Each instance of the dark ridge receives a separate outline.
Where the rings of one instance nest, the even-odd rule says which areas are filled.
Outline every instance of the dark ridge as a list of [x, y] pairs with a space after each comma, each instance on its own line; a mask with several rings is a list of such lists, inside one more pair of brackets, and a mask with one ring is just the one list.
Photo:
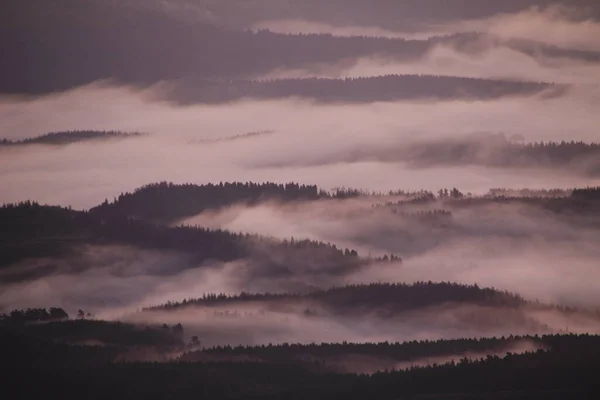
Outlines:
[[540, 349], [551, 349], [559, 346], [560, 335], [537, 335], [515, 336], [511, 335], [507, 337], [447, 339], [401, 342], [329, 343], [307, 344], [287, 343], [256, 346], [218, 346], [187, 352], [180, 356], [179, 360], [189, 362], [203, 362], [233, 360], [231, 356], [241, 359], [241, 355], [260, 362], [294, 363], [319, 361], [323, 362], [334, 357], [347, 356], [361, 356], [382, 357], [388, 360], [401, 361], [416, 361], [424, 359], [445, 356], [467, 357], [469, 353], [485, 354], [498, 353], [504, 351], [518, 351], [516, 345], [522, 345], [526, 350], [533, 351]]
[[[328, 243], [306, 240], [284, 241], [253, 235], [185, 226], [171, 227], [163, 226], [147, 221], [125, 217], [119, 214], [104, 213], [100, 215], [91, 212], [77, 211], [59, 207], [44, 206], [30, 202], [11, 204], [0, 207], [0, 260], [0, 266], [5, 266], [31, 258], [54, 257], [66, 257], [78, 246], [89, 244], [106, 245], [112, 244], [136, 246], [142, 248], [178, 251], [188, 255], [190, 260], [167, 272], [176, 274], [181, 269], [201, 266], [208, 261], [228, 262], [250, 257], [266, 268], [272, 268], [280, 273], [290, 273], [289, 268], [301, 264], [305, 265], [307, 260], [319, 260], [319, 266], [333, 270], [356, 267], [364, 262], [354, 250], [342, 249]], [[23, 279], [17, 272], [13, 279]], [[277, 259], [271, 258], [270, 254], [278, 254]], [[10, 279], [3, 275], [3, 280]]]
[[[527, 189], [515, 190], [499, 188], [491, 189], [487, 194], [480, 196], [475, 196], [471, 194], [464, 194], [454, 187], [452, 190], [440, 189], [437, 193], [427, 192], [419, 196], [413, 196], [396, 201], [380, 202], [372, 205], [371, 209], [375, 211], [379, 209], [387, 209], [391, 212], [400, 216], [409, 216], [414, 213], [414, 207], [440, 207], [449, 212], [494, 204], [509, 204], [529, 206], [545, 211], [553, 213], [555, 218], [565, 218], [569, 223], [579, 226], [590, 228], [600, 228], [600, 201], [599, 190], [595, 188], [564, 190], [560, 189], [548, 190], [535, 190]], [[436, 220], [435, 210], [423, 210], [422, 221], [443, 221], [438, 214]], [[452, 219], [450, 215], [445, 221], [449, 223]], [[418, 217], [420, 212], [418, 210], [413, 217]]]
[[591, 372], [600, 368], [600, 340], [598, 336], [586, 335], [568, 335], [549, 337], [553, 348], [518, 354], [509, 353], [504, 357], [490, 355], [482, 360], [470, 360], [466, 357], [446, 365], [433, 365], [400, 371], [384, 371], [372, 375], [333, 373], [318, 363], [252, 362], [168, 363], [109, 363], [103, 349], [86, 346], [69, 346], [31, 339], [9, 333], [2, 336], [1, 353], [9, 356], [0, 358], [4, 372], [6, 390], [17, 390], [25, 398], [40, 398], [49, 393], [60, 395], [64, 399], [99, 398], [160, 399], [170, 395], [178, 399], [197, 399], [199, 393], [204, 397], [214, 399], [322, 399], [341, 398], [349, 400], [371, 398], [389, 400], [401, 398], [414, 399], [442, 399], [455, 398], [458, 393], [461, 399], [531, 399], [535, 400], [594, 399], [599, 393], [596, 376]]
[[[600, 175], [600, 143], [577, 141], [553, 141], [524, 143], [507, 139], [503, 134], [497, 134], [470, 138], [417, 143], [400, 150], [397, 155], [397, 160], [403, 160], [415, 166], [444, 165], [479, 165], [506, 168], [511, 167], [515, 168], [524, 167], [574, 169], [589, 175]], [[383, 159], [392, 155], [388, 153], [381, 155]]]
[[166, 97], [182, 103], [224, 103], [247, 98], [266, 100], [291, 97], [310, 99], [325, 102], [361, 102], [394, 101], [414, 99], [462, 99], [477, 100], [496, 99], [503, 96], [516, 95], [534, 95], [551, 88], [556, 96], [562, 93], [568, 86], [534, 82], [526, 82], [444, 76], [422, 75], [385, 75], [387, 76], [339, 79], [317, 78], [283, 79], [255, 81], [221, 80], [193, 80], [185, 79], [179, 84], [174, 82]]
[[265, 293], [261, 294], [243, 293], [233, 296], [221, 294], [205, 294], [202, 298], [188, 299], [181, 302], [172, 302], [145, 309], [146, 311], [169, 310], [192, 306], [207, 306], [251, 302], [272, 302], [313, 300], [320, 304], [337, 312], [354, 311], [362, 308], [369, 310], [380, 308], [388, 308], [394, 312], [399, 312], [448, 303], [467, 303], [498, 307], [505, 307], [516, 308], [526, 305], [527, 301], [518, 295], [489, 288], [481, 288], [476, 285], [465, 285], [454, 283], [419, 282], [414, 284], [394, 283], [395, 284], [384, 283], [338, 287], [305, 294], [284, 293], [278, 294]]
[[255, 165], [263, 167], [282, 167], [323, 165], [372, 161], [391, 163], [402, 163], [414, 168], [426, 168], [434, 166], [454, 166], [475, 165], [496, 168], [534, 168], [553, 169], [586, 176], [600, 176], [600, 143], [577, 141], [554, 141], [524, 142], [520, 136], [507, 137], [505, 134], [479, 133], [456, 138], [429, 140], [419, 140], [411, 142], [399, 141], [383, 145], [375, 144], [358, 146], [346, 152], [331, 156], [314, 159], [308, 162], [294, 161], [263, 162]]
[[107, 140], [121, 139], [144, 136], [147, 134], [135, 132], [107, 131], [97, 131], [87, 130], [85, 131], [75, 131], [53, 132], [42, 135], [36, 137], [17, 140], [0, 139], [0, 146], [15, 146], [41, 144], [44, 145], [65, 145], [75, 143], [88, 141]]
[[130, 193], [122, 193], [111, 202], [106, 201], [100, 205], [91, 209], [90, 214], [101, 216], [123, 216], [161, 221], [175, 221], [181, 218], [196, 215], [206, 210], [216, 209], [235, 204], [254, 204], [264, 201], [279, 201], [283, 202], [324, 199], [329, 198], [346, 198], [362, 196], [365, 192], [354, 189], [339, 188], [330, 193], [320, 189], [315, 185], [307, 185], [292, 183], [281, 184], [269, 182], [263, 183], [243, 182], [228, 182], [216, 184], [209, 183], [202, 185], [161, 182], [143, 186]]
[[[353, 198], [375, 196], [402, 196], [407, 198], [394, 203], [390, 202], [383, 204], [389, 206], [407, 204], [427, 203], [442, 199], [465, 200], [465, 204], [471, 201], [502, 201], [508, 198], [525, 201], [568, 206], [574, 204], [575, 198], [559, 199], [570, 196], [570, 192], [564, 193], [555, 190], [552, 196], [538, 192], [519, 192], [515, 197], [509, 189], [495, 190], [494, 195], [477, 197], [454, 188], [439, 190], [437, 195], [429, 191], [409, 191], [399, 190], [382, 193], [344, 187], [326, 191], [314, 185], [306, 185], [294, 183], [281, 184], [277, 183], [230, 182], [215, 184], [210, 183], [201, 185], [193, 184], [176, 184], [169, 182], [160, 182], [143, 186], [131, 192], [122, 193], [111, 202], [107, 199], [101, 204], [91, 209], [90, 214], [99, 217], [127, 217], [150, 220], [161, 223], [170, 223], [208, 211], [237, 204], [251, 205], [267, 201], [287, 202]], [[552, 197], [557, 199], [553, 202], [549, 201]]]

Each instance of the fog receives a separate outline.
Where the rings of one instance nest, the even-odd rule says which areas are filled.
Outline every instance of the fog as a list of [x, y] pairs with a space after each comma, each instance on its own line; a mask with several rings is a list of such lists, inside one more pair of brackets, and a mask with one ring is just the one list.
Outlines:
[[1, 270], [0, 305], [4, 312], [17, 308], [40, 307], [51, 304], [64, 308], [74, 315], [78, 308], [93, 313], [95, 317], [115, 318], [136, 309], [168, 301], [174, 298], [186, 298], [213, 291], [223, 291], [233, 294], [243, 286], [242, 275], [238, 272], [245, 267], [243, 262], [200, 266], [191, 263], [188, 255], [181, 253], [149, 250], [126, 246], [103, 246], [89, 245], [76, 248], [73, 256], [50, 259], [29, 259]]
[[[179, 106], [160, 99], [160, 88], [139, 89], [105, 84], [92, 85], [59, 94], [35, 98], [9, 97], [0, 102], [0, 137], [19, 139], [53, 131], [87, 129], [149, 132], [151, 136], [101, 143], [80, 143], [61, 147], [27, 146], [0, 149], [0, 184], [5, 188], [0, 195], [0, 203], [27, 199], [86, 208], [147, 183], [163, 180], [178, 182], [255, 181], [299, 182], [317, 184], [325, 189], [343, 186], [385, 191], [398, 188], [436, 190], [441, 187], [456, 186], [465, 191], [484, 192], [491, 187], [571, 187], [598, 184], [598, 179], [555, 171], [551, 174], [543, 170], [518, 171], [471, 166], [408, 168], [400, 163], [384, 163], [376, 158], [353, 159], [351, 154], [371, 148], [396, 147], [413, 141], [458, 137], [479, 132], [503, 132], [506, 136], [521, 135], [528, 141], [572, 139], [590, 141], [597, 140], [596, 129], [600, 121], [595, 105], [598, 95], [592, 88], [576, 88], [559, 97], [508, 97], [490, 101], [429, 101], [361, 104], [317, 104], [304, 100], [257, 101], [249, 100], [218, 106]], [[216, 143], [188, 143], [196, 140], [224, 138], [272, 129], [271, 135], [254, 136]]]
[[564, 48], [594, 51], [600, 50], [600, 44], [597, 39], [600, 35], [600, 22], [590, 17], [586, 10], [556, 5], [544, 8], [534, 7], [527, 10], [512, 14], [508, 13], [502, 13], [486, 18], [449, 24], [444, 28], [453, 31], [476, 31], [493, 33], [503, 37], [526, 39], [548, 44]]
[[228, 344], [256, 345], [272, 343], [312, 343], [349, 341], [354, 342], [367, 342], [425, 340], [433, 340], [441, 338], [482, 337], [569, 332], [600, 332], [600, 322], [596, 314], [581, 312], [566, 313], [556, 309], [534, 306], [526, 306], [516, 309], [461, 303], [441, 303], [433, 306], [405, 311], [393, 311], [360, 305], [347, 306], [345, 312], [339, 313], [323, 304], [313, 300], [278, 299], [273, 301], [230, 302], [226, 304], [209, 306], [189, 306], [167, 311], [138, 312], [121, 316], [122, 320], [140, 323], [182, 323], [186, 328], [186, 336], [198, 335], [203, 338], [203, 345], [210, 346]]
[[450, 281], [494, 287], [518, 293], [532, 300], [597, 308], [600, 304], [593, 277], [600, 278], [596, 266], [600, 251], [597, 246], [600, 236], [595, 219], [568, 218], [536, 207], [516, 204], [491, 204], [464, 208], [442, 203], [420, 206], [398, 207], [403, 211], [412, 212], [424, 210], [441, 209], [452, 211], [451, 221], [428, 221], [391, 213], [390, 208], [373, 209], [371, 205], [379, 200], [359, 200], [306, 203], [285, 206], [269, 204], [252, 207], [232, 207], [219, 212], [207, 212], [188, 219], [184, 223], [255, 233], [284, 239], [304, 237], [357, 249], [360, 254], [378, 256], [393, 253], [404, 258], [403, 264], [376, 264], [345, 276], [343, 283], [384, 282]]
[[[194, 216], [180, 222], [217, 229], [255, 233], [280, 239], [306, 238], [356, 249], [363, 256], [379, 256], [392, 253], [403, 258], [403, 263], [374, 263], [344, 272], [328, 270], [309, 258], [294, 263], [294, 268], [283, 274], [277, 265], [266, 265], [263, 258], [250, 257], [229, 263], [194, 264], [186, 253], [138, 249], [127, 246], [76, 246], [74, 254], [58, 259], [31, 259], [4, 269], [1, 274], [0, 304], [5, 310], [24, 307], [61, 306], [73, 311], [79, 307], [105, 318], [120, 318], [133, 310], [174, 300], [198, 297], [205, 293], [273, 292], [304, 291], [348, 284], [385, 282], [447, 281], [491, 287], [518, 293], [528, 299], [548, 303], [591, 308], [600, 307], [596, 284], [600, 276], [596, 266], [600, 255], [598, 221], [591, 217], [567, 216], [553, 213], [535, 205], [490, 203], [465, 207], [451, 201], [420, 205], [372, 207], [373, 205], [402, 198], [374, 196], [348, 200], [328, 200], [287, 204], [267, 203], [254, 206], [235, 206]], [[449, 220], [433, 220], [419, 217], [416, 211], [443, 209], [453, 212]], [[554, 326], [565, 318], [542, 314], [544, 322]], [[409, 214], [393, 214], [394, 207]], [[570, 320], [569, 327], [577, 327], [576, 321]]]

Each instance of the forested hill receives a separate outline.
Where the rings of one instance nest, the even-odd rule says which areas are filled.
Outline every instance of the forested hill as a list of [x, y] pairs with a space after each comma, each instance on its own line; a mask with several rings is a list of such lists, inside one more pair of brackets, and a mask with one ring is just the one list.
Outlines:
[[[201, 185], [191, 184], [176, 184], [169, 182], [160, 182], [143, 186], [131, 192], [122, 193], [111, 201], [106, 200], [101, 204], [91, 209], [90, 214], [101, 218], [121, 217], [150, 220], [161, 223], [169, 223], [207, 211], [238, 204], [251, 205], [266, 201], [308, 201], [328, 199], [345, 199], [371, 195], [372, 193], [355, 189], [339, 188], [329, 192], [319, 188], [315, 185], [303, 185], [295, 183], [281, 184], [277, 183], [229, 182], [214, 184], [210, 183]], [[577, 212], [586, 213], [593, 212], [600, 207], [599, 196], [600, 188], [579, 188], [573, 191], [558, 191], [559, 195], [550, 196], [529, 191], [527, 196], [505, 189], [494, 189], [492, 194], [481, 196], [467, 196], [456, 188], [451, 191], [441, 189], [437, 195], [427, 191], [409, 192], [400, 190], [389, 192], [390, 195], [404, 196], [404, 200], [373, 205], [377, 206], [396, 207], [397, 211], [402, 214], [401, 206], [425, 205], [439, 201], [450, 202], [450, 206], [460, 208], [497, 202], [506, 203], [510, 202], [527, 204], [559, 212]]]
[[122, 216], [163, 221], [171, 221], [184, 217], [198, 214], [206, 210], [219, 208], [238, 203], [251, 204], [261, 201], [276, 200], [280, 201], [313, 200], [330, 196], [315, 185], [302, 185], [295, 183], [280, 184], [274, 183], [230, 182], [215, 184], [210, 183], [202, 185], [188, 184], [176, 184], [165, 182], [161, 182], [144, 186], [131, 193], [120, 194], [113, 202], [106, 202], [90, 210], [91, 215], [108, 216]]
[[[172, 227], [160, 226], [148, 221], [134, 219], [117, 215], [104, 214], [100, 216], [93, 213], [51, 206], [44, 206], [30, 202], [0, 206], [0, 268], [29, 258], [44, 257], [67, 257], [73, 249], [83, 245], [127, 245], [156, 250], [174, 250], [190, 256], [189, 263], [181, 263], [169, 272], [175, 274], [184, 268], [197, 267], [208, 261], [227, 262], [246, 258], [259, 260], [265, 270], [271, 268], [282, 272], [299, 265], [310, 264], [311, 260], [319, 259], [319, 266], [325, 269], [352, 268], [363, 262], [354, 250], [338, 248], [332, 244], [309, 240], [283, 241], [259, 236], [220, 230], [212, 230], [196, 227]], [[15, 280], [21, 275], [16, 271]], [[277, 258], [269, 257], [276, 254]]]
[[172, 99], [184, 103], [224, 103], [246, 98], [261, 99], [273, 99], [291, 97], [311, 99], [324, 102], [365, 102], [392, 101], [416, 99], [475, 99], [479, 100], [494, 99], [509, 95], [532, 95], [552, 88], [554, 96], [559, 94], [567, 87], [562, 85], [554, 85], [546, 83], [507, 81], [446, 76], [418, 75], [387, 75], [374, 77], [337, 79], [314, 78], [253, 81], [210, 80], [184, 80], [182, 84], [173, 85], [168, 96]]
[[16, 140], [0, 139], [0, 146], [16, 146], [40, 144], [45, 145], [65, 145], [79, 142], [116, 139], [121, 139], [144, 136], [146, 134], [135, 132], [107, 131], [97, 131], [87, 130], [85, 131], [75, 131], [53, 132], [30, 138]]
[[[235, 305], [239, 306], [255, 303], [261, 304], [296, 303], [300, 305], [309, 302], [314, 302], [315, 306], [322, 307], [338, 314], [342, 313], [362, 311], [368, 313], [379, 310], [385, 313], [393, 314], [448, 303], [460, 303], [486, 306], [516, 308], [526, 305], [527, 301], [518, 295], [489, 288], [481, 288], [476, 285], [466, 285], [451, 283], [418, 282], [414, 284], [390, 284], [384, 283], [364, 285], [356, 285], [340, 287], [304, 294], [287, 293], [283, 294], [256, 294], [244, 293], [234, 296], [209, 294], [197, 299], [190, 299], [180, 302], [171, 302], [147, 309], [148, 311], [171, 310], [194, 306], [216, 306]], [[309, 308], [307, 314], [312, 313]]]
[[499, 167], [573, 168], [580, 164], [587, 164], [590, 173], [600, 173], [600, 143], [576, 141], [553, 141], [524, 143], [509, 140], [503, 135], [480, 135], [479, 137], [423, 142], [410, 145], [402, 151], [398, 152], [397, 157], [417, 166], [438, 165], [468, 165], [472, 164]]
[[534, 351], [540, 349], [548, 350], [553, 349], [557, 350], [562, 347], [566, 336], [554, 335], [516, 336], [510, 335], [509, 337], [449, 339], [404, 342], [342, 343], [298, 344], [293, 343], [273, 344], [262, 346], [217, 346], [183, 354], [179, 359], [188, 362], [230, 360], [246, 358], [264, 362], [282, 362], [289, 363], [305, 361], [320, 361], [333, 366], [335, 360], [338, 367], [342, 367], [341, 363], [345, 360], [352, 364], [352, 355], [359, 365], [362, 356], [362, 361], [367, 365], [370, 357], [378, 357], [383, 365], [387, 361], [395, 361], [387, 366], [392, 369], [402, 361], [433, 361], [440, 356], [453, 356], [457, 358], [482, 356], [488, 354], [507, 352]]

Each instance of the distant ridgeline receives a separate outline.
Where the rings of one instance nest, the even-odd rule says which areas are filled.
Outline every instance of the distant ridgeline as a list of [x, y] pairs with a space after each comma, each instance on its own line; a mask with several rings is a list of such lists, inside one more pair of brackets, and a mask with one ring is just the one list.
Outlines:
[[[376, 284], [344, 286], [302, 294], [287, 293], [277, 294], [266, 293], [262, 294], [242, 293], [238, 295], [230, 296], [222, 294], [207, 294], [200, 298], [194, 299], [187, 299], [181, 302], [169, 302], [165, 304], [145, 309], [145, 311], [152, 311], [163, 310], [167, 311], [194, 306], [243, 305], [252, 303], [269, 304], [275, 305], [283, 301], [287, 304], [297, 303], [301, 304], [308, 300], [312, 301], [316, 304], [338, 314], [347, 312], [353, 314], [360, 311], [367, 313], [382, 310], [391, 314], [404, 311], [413, 310], [446, 303], [465, 303], [486, 306], [516, 308], [526, 305], [527, 301], [518, 295], [490, 288], [481, 288], [476, 285], [465, 285], [453, 283], [418, 282], [414, 284], [388, 284], [380, 283]], [[310, 309], [306, 311], [307, 315], [311, 315]]]
[[146, 135], [145, 133], [133, 132], [109, 131], [97, 131], [87, 130], [85, 131], [74, 131], [54, 132], [27, 139], [17, 140], [0, 139], [0, 146], [16, 146], [40, 144], [43, 145], [65, 145], [80, 142], [98, 140], [121, 139], [136, 137], [140, 137]]
[[189, 141], [190, 144], [209, 144], [229, 142], [237, 141], [238, 140], [254, 138], [264, 136], [272, 135], [276, 131], [270, 130], [264, 130], [262, 131], [257, 131], [225, 137], [220, 137], [208, 139], [198, 139]]
[[[395, 201], [380, 202], [372, 205], [371, 209], [387, 208], [393, 213], [405, 218], [428, 220], [441, 220], [452, 216], [451, 210], [433, 208], [415, 212], [413, 206], [443, 206], [454, 209], [467, 208], [473, 206], [496, 203], [503, 204], [525, 204], [539, 207], [546, 210], [567, 215], [586, 214], [591, 217], [596, 216], [600, 209], [600, 187], [583, 188], [566, 190], [560, 189], [541, 190], [529, 189], [508, 189], [498, 188], [490, 189], [487, 194], [479, 196], [464, 193], [455, 188], [451, 189], [441, 189], [436, 193], [426, 191]], [[403, 211], [401, 207], [410, 207], [410, 211]]]
[[394, 160], [405, 161], [416, 166], [443, 165], [467, 165], [472, 164], [493, 167], [511, 167], [570, 168], [591, 175], [600, 175], [600, 143], [586, 143], [581, 141], [539, 142], [524, 143], [507, 139], [503, 134], [490, 134], [470, 138], [424, 142], [409, 145], [396, 154], [383, 154], [381, 158], [384, 161]]
[[223, 103], [245, 98], [262, 99], [273, 99], [291, 97], [306, 98], [326, 102], [368, 102], [416, 99], [493, 99], [508, 95], [529, 95], [553, 88], [558, 95], [566, 86], [547, 83], [506, 81], [486, 79], [445, 76], [421, 75], [387, 75], [385, 76], [337, 79], [321, 78], [306, 78], [251, 81], [221, 79], [217, 80], [184, 80], [179, 84], [172, 86], [169, 98], [184, 103]]

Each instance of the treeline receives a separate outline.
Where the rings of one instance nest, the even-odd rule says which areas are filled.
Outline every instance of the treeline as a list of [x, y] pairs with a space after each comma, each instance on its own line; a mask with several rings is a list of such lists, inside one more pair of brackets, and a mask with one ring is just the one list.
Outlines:
[[[107, 199], [101, 204], [91, 209], [90, 214], [100, 217], [129, 217], [165, 223], [196, 215], [208, 210], [213, 210], [237, 204], [252, 205], [268, 201], [288, 202], [290, 201], [337, 200], [365, 197], [379, 197], [394, 196], [407, 197], [408, 201], [421, 200], [434, 200], [437, 196], [432, 192], [423, 190], [417, 191], [393, 190], [386, 192], [375, 192], [352, 188], [340, 187], [327, 191], [316, 186], [293, 183], [282, 184], [270, 182], [263, 183], [245, 182], [226, 182], [202, 184], [175, 184], [171, 182], [160, 182], [143, 186], [131, 192], [122, 193], [111, 201]], [[462, 198], [468, 196], [455, 188], [449, 189], [440, 189], [437, 194], [439, 198]], [[386, 205], [392, 205], [391, 201]]]
[[189, 352], [182, 355], [178, 360], [190, 362], [211, 360], [207, 355], [221, 356], [221, 361], [227, 356], [243, 356], [265, 362], [292, 363], [304, 360], [323, 360], [327, 358], [343, 356], [360, 356], [383, 357], [397, 361], [410, 361], [445, 356], [467, 357], [474, 353], [479, 355], [506, 352], [534, 351], [540, 349], [548, 350], [559, 346], [561, 335], [554, 335], [514, 336], [510, 335], [506, 337], [446, 339], [402, 342], [352, 343], [344, 342], [340, 343], [298, 344], [292, 343], [272, 344], [257, 346], [217, 346]]
[[174, 310], [190, 306], [208, 306], [234, 304], [250, 302], [270, 303], [275, 304], [282, 301], [291, 302], [302, 304], [307, 300], [311, 300], [321, 306], [339, 313], [361, 310], [370, 312], [378, 309], [388, 311], [392, 314], [446, 303], [466, 303], [497, 307], [518, 308], [529, 303], [519, 295], [490, 288], [481, 288], [476, 285], [465, 285], [447, 282], [435, 283], [430, 281], [411, 284], [397, 283], [383, 283], [337, 287], [308, 293], [262, 293], [243, 293], [233, 296], [222, 294], [204, 294], [201, 298], [187, 299], [180, 302], [171, 302], [145, 309], [146, 311], [169, 310]]
[[600, 186], [596, 187], [592, 187], [576, 189], [573, 190], [571, 197], [575, 199], [588, 200], [600, 200]]
[[146, 134], [135, 132], [109, 131], [100, 131], [86, 130], [84, 131], [73, 131], [53, 132], [30, 138], [16, 140], [0, 139], [0, 146], [14, 146], [38, 144], [49, 145], [62, 145], [93, 140], [123, 139], [133, 137], [139, 137]]
[[193, 216], [208, 210], [213, 210], [237, 204], [252, 205], [268, 201], [286, 202], [341, 199], [346, 199], [373, 196], [418, 196], [428, 192], [422, 191], [417, 192], [398, 190], [385, 193], [375, 192], [352, 188], [340, 187], [327, 191], [315, 185], [307, 185], [291, 182], [283, 184], [270, 182], [261, 183], [247, 182], [227, 182], [200, 184], [177, 184], [170, 182], [160, 182], [143, 186], [131, 192], [122, 193], [111, 201], [107, 199], [101, 204], [91, 209], [90, 214], [101, 217], [112, 217], [117, 216], [151, 220], [159, 222], [172, 222], [187, 217]]
[[336, 79], [318, 78], [284, 79], [256, 81], [212, 80], [186, 81], [180, 85], [176, 85], [172, 88], [171, 96], [184, 103], [223, 103], [245, 98], [262, 99], [273, 99], [291, 97], [307, 98], [325, 102], [361, 102], [392, 101], [412, 99], [454, 99], [458, 98], [475, 99], [492, 99], [508, 95], [532, 95], [554, 86], [546, 83], [506, 81], [446, 76], [420, 75], [387, 75], [374, 77]]
[[94, 215], [126, 216], [156, 220], [171, 221], [184, 217], [196, 215], [206, 210], [214, 209], [239, 203], [246, 204], [252, 204], [262, 201], [275, 200], [280, 201], [313, 200], [330, 196], [325, 192], [318, 189], [316, 185], [302, 185], [295, 183], [279, 184], [275, 183], [229, 182], [216, 184], [210, 183], [202, 185], [188, 184], [175, 184], [167, 182], [161, 182], [144, 186], [131, 193], [122, 193], [112, 202], [107, 201], [89, 211]]
[[[568, 217], [579, 216], [587, 217], [589, 223], [598, 222], [596, 217], [600, 211], [600, 188], [591, 187], [565, 190], [560, 189], [540, 190], [524, 189], [518, 190], [498, 188], [491, 189], [487, 194], [476, 196], [469, 193], [465, 194], [454, 188], [450, 190], [441, 188], [436, 194], [426, 191], [418, 195], [395, 201], [380, 202], [372, 205], [372, 209], [388, 208], [392, 213], [401, 215], [418, 217], [420, 215], [433, 217], [447, 212], [451, 213], [453, 209], [464, 209], [491, 204], [505, 204], [526, 205], [550, 211]], [[415, 206], [434, 207], [436, 208], [419, 211], [415, 211]], [[439, 209], [440, 206], [445, 208]]]
[[62, 308], [52, 307], [48, 309], [42, 308], [30, 308], [22, 310], [14, 310], [8, 314], [0, 314], [0, 324], [22, 324], [36, 322], [44, 322], [57, 321], [69, 319], [69, 315]]
[[[495, 167], [532, 167], [555, 168], [572, 168], [581, 172], [593, 175], [600, 174], [600, 143], [587, 143], [582, 141], [538, 142], [526, 143], [516, 142], [508, 139], [503, 135], [487, 135], [477, 138], [454, 140], [443, 140], [418, 143], [407, 146], [396, 153], [396, 159], [420, 166], [435, 165], [460, 165], [471, 164]], [[394, 157], [390, 152], [381, 155], [384, 159]]]
[[536, 198], [549, 197], [553, 197], [557, 198], [570, 196], [574, 190], [564, 189], [533, 189], [527, 188], [519, 189], [497, 188], [492, 188], [488, 191], [487, 196], [492, 197], [532, 197]]

